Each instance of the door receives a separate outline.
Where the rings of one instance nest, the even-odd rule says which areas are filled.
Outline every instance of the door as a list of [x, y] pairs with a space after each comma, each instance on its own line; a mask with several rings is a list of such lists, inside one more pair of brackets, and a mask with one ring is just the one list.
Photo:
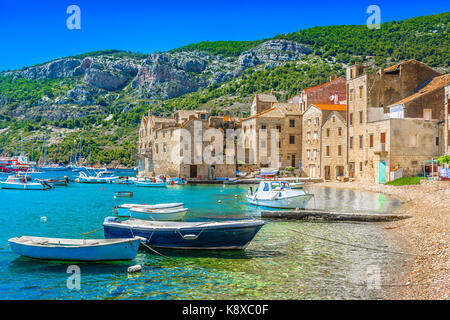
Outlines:
[[197, 178], [197, 165], [190, 165], [190, 178]]
[[325, 180], [330, 180], [331, 178], [331, 168], [330, 166], [326, 166], [324, 167], [325, 171]]
[[384, 161], [380, 161], [378, 167], [378, 179], [379, 183], [385, 183], [386, 179], [386, 162]]
[[310, 178], [314, 178], [315, 176], [315, 167], [314, 165], [310, 165], [309, 168], [309, 176]]
[[294, 169], [296, 166], [296, 157], [294, 153], [291, 157], [291, 165]]

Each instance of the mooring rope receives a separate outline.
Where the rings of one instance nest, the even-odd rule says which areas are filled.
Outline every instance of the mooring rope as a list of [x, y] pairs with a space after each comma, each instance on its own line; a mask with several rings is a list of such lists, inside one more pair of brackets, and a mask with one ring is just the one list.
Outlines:
[[7, 248], [7, 247], [11, 245], [9, 244], [5, 246], [0, 248], [0, 250], [3, 249]]
[[156, 250], [150, 246], [141, 241], [141, 244], [150, 250], [158, 255], [159, 255], [167, 259], [177, 263], [181, 263], [180, 262], [173, 259], [169, 257], [164, 255]]
[[85, 235], [96, 232], [104, 229], [102, 228], [104, 227], [94, 230], [84, 233], [81, 233], [81, 235], [85, 236]]
[[360, 248], [368, 250], [378, 251], [383, 252], [396, 254], [405, 255], [414, 255], [408, 253], [398, 252], [386, 250], [376, 248], [360, 246], [361, 245], [355, 245], [347, 243], [329, 239], [312, 235], [307, 234], [293, 229], [289, 229], [288, 227], [288, 230], [298, 233], [302, 235], [314, 238], [343, 245]]

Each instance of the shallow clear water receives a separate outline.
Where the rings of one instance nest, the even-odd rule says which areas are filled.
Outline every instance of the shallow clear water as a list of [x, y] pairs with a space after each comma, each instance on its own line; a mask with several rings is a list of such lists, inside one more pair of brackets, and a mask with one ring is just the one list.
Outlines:
[[[385, 240], [376, 225], [365, 223], [322, 223], [286, 221], [272, 221], [263, 227], [246, 250], [241, 252], [213, 251], [206, 252], [171, 250], [159, 250], [174, 260], [170, 260], [144, 250], [139, 251], [134, 261], [124, 262], [92, 263], [77, 263], [81, 270], [81, 290], [68, 290], [66, 283], [69, 276], [66, 269], [71, 263], [53, 261], [47, 262], [20, 257], [7, 248], [0, 250], [0, 292], [2, 299], [344, 299], [379, 298], [382, 291], [367, 285], [367, 270], [380, 269], [381, 278], [385, 277], [386, 265], [393, 265], [399, 259], [398, 255], [341, 245], [303, 235], [298, 232], [343, 242], [395, 251]], [[166, 189], [115, 185], [90, 185], [73, 183], [66, 187], [60, 187], [47, 191], [30, 191], [0, 190], [0, 247], [6, 245], [9, 238], [23, 235], [80, 238], [82, 233], [101, 228], [105, 217], [114, 215], [112, 210], [114, 205], [127, 202], [142, 203], [183, 202], [190, 210], [185, 220], [236, 218], [258, 215], [258, 207], [246, 205], [245, 198], [247, 187], [238, 185], [197, 185], [171, 186]], [[311, 187], [316, 196], [309, 206], [319, 208], [332, 208], [336, 210], [357, 210], [386, 212], [398, 206], [399, 202], [382, 195], [358, 191]], [[114, 198], [114, 191], [134, 191], [134, 198]], [[127, 267], [136, 264], [144, 265], [143, 273], [127, 274]], [[103, 238], [101, 230], [89, 235], [90, 238]], [[68, 173], [52, 173], [45, 176], [60, 176]], [[40, 223], [41, 216], [47, 216], [47, 223]]]

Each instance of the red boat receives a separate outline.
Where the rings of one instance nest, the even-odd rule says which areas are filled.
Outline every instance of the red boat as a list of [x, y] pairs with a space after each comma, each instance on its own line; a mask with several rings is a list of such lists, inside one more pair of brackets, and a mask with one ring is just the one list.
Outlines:
[[0, 172], [3, 173], [26, 172], [32, 169], [33, 168], [35, 164], [33, 163], [28, 162], [28, 161], [27, 157], [23, 156], [20, 156], [16, 157], [7, 157], [9, 158], [4, 157], [0, 158]]

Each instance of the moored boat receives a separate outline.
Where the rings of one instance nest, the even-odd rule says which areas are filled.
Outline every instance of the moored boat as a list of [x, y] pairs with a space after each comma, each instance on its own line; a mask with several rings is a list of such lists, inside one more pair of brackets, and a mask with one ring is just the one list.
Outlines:
[[58, 178], [40, 179], [36, 179], [34, 180], [43, 183], [45, 182], [46, 183], [52, 186], [67, 186], [69, 182], [69, 180], [67, 176], [66, 177]]
[[247, 201], [253, 205], [277, 208], [293, 208], [291, 209], [299, 208], [304, 209], [307, 202], [314, 196], [311, 194], [307, 194], [303, 189], [291, 189], [288, 181], [262, 181], [254, 193], [251, 186], [247, 195]]
[[152, 205], [144, 204], [134, 204], [126, 203], [128, 204], [124, 204], [114, 207], [114, 210], [117, 215], [124, 217], [129, 217], [130, 213], [129, 212], [131, 208], [143, 208], [148, 210], [152, 210], [171, 209], [182, 208], [184, 205], [184, 203], [174, 203], [156, 204]]
[[50, 238], [27, 236], [23, 236], [9, 239], [10, 246], [14, 252], [23, 256], [37, 259], [56, 260], [96, 261], [113, 260], [133, 260], [139, 247], [139, 242], [144, 239], [139, 237], [110, 239], [68, 239]]
[[133, 197], [133, 192], [127, 191], [117, 191], [119, 192], [115, 192], [114, 195], [116, 197]]
[[156, 209], [152, 209], [133, 207], [129, 210], [129, 217], [136, 219], [150, 220], [165, 221], [173, 221], [182, 220], [189, 208], [178, 208]]
[[124, 221], [120, 221], [115, 217], [106, 217], [103, 224], [105, 237], [106, 239], [139, 236], [147, 239], [147, 244], [154, 247], [178, 249], [213, 249], [242, 250], [246, 248], [264, 224], [262, 220], [213, 221], [207, 222], [186, 222], [164, 221], [154, 221], [131, 219]]
[[116, 176], [112, 173], [105, 170], [99, 172], [94, 175], [93, 174], [89, 175], [84, 172], [85, 171], [80, 172], [79, 176], [75, 179], [75, 182], [80, 183], [114, 183], [118, 180], [118, 176]]
[[0, 181], [0, 185], [3, 189], [7, 189], [30, 190], [45, 190], [53, 188], [48, 183], [44, 182], [31, 182], [31, 178], [27, 177], [28, 176], [17, 175], [13, 175], [8, 177], [6, 181]]
[[159, 182], [141, 181], [136, 181], [135, 184], [138, 187], [160, 187], [164, 188], [167, 187], [167, 183], [163, 182]]

